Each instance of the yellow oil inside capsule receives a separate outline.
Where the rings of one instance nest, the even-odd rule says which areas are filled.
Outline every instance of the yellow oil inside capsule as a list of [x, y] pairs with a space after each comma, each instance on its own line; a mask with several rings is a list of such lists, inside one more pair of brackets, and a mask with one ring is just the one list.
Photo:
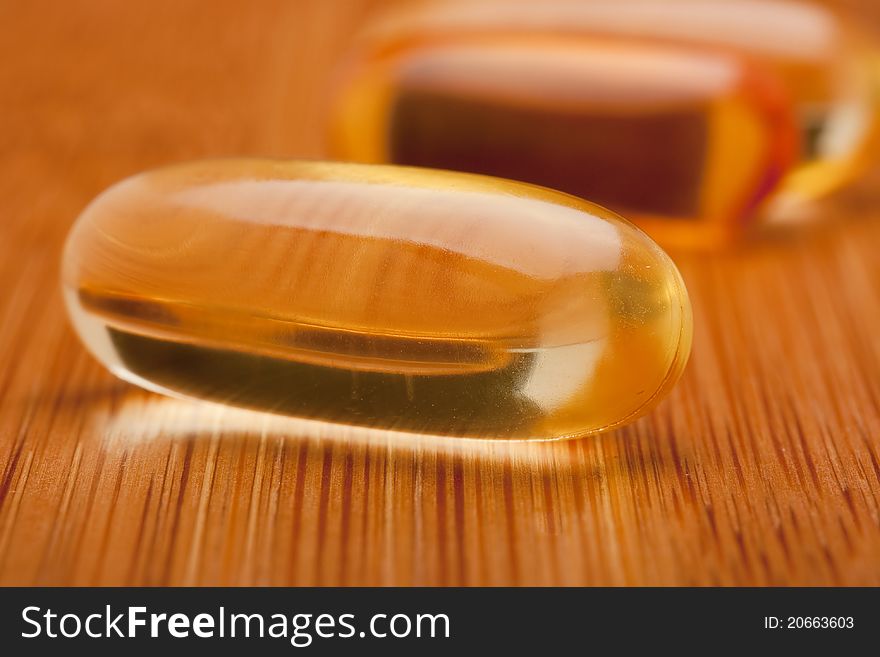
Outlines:
[[255, 160], [222, 160], [181, 165], [136, 176], [108, 189], [83, 212], [67, 240], [63, 265], [63, 287], [72, 322], [89, 350], [118, 376], [153, 390], [334, 423], [448, 436], [505, 439], [544, 439], [585, 435], [613, 427], [643, 414], [676, 382], [687, 360], [691, 337], [690, 305], [678, 271], [665, 253], [642, 232], [615, 215], [588, 202], [542, 188], [481, 176], [397, 167]]
[[424, 165], [493, 174], [539, 183], [589, 198], [629, 215], [661, 243], [673, 246], [710, 246], [735, 238], [771, 191], [775, 194], [765, 211], [779, 215], [834, 190], [857, 176], [877, 149], [878, 117], [877, 65], [867, 39], [831, 10], [810, 4], [777, 0], [633, 0], [629, 2], [560, 0], [496, 2], [478, 1], [419, 4], [390, 14], [368, 31], [341, 71], [330, 128], [330, 153], [342, 159]]

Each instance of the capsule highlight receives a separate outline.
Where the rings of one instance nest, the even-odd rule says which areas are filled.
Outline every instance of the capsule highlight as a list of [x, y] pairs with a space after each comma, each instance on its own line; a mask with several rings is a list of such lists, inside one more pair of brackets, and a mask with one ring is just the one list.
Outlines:
[[105, 191], [83, 212], [68, 237], [63, 262], [63, 289], [72, 322], [85, 345], [108, 368], [122, 378], [151, 390], [339, 424], [454, 437], [501, 439], [550, 439], [594, 434], [637, 418], [663, 397], [679, 377], [689, 355], [692, 327], [689, 301], [679, 273], [667, 255], [641, 231], [606, 209], [556, 191], [489, 177], [402, 167], [258, 160], [222, 160], [180, 165], [135, 176]]

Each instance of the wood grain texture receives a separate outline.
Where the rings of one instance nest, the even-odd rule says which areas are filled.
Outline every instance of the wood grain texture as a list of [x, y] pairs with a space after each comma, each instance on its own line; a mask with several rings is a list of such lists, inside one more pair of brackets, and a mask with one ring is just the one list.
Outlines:
[[548, 584], [880, 584], [880, 219], [876, 198], [866, 192], [827, 208], [819, 228], [791, 236], [767, 238], [722, 256], [678, 258], [696, 310], [693, 358], [679, 387], [654, 413], [625, 429], [591, 440], [533, 444], [403, 440], [387, 435], [305, 427], [294, 421], [160, 398], [119, 382], [87, 357], [66, 322], [57, 284], [59, 254], [65, 233], [80, 210], [101, 188], [136, 171], [174, 161], [218, 155], [321, 156], [321, 96], [327, 72], [375, 2], [308, 0], [245, 3], [174, 1], [0, 2], [0, 413], [0, 584]]

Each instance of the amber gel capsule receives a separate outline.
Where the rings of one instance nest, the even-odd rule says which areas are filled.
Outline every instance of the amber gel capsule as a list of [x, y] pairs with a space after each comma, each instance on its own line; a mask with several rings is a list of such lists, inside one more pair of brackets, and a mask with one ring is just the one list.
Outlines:
[[450, 436], [507, 439], [547, 439], [591, 434], [624, 423], [645, 412], [673, 386], [688, 358], [691, 336], [690, 304], [680, 277], [667, 255], [641, 231], [603, 208], [558, 192], [490, 177], [398, 167], [231, 159], [187, 164], [134, 176], [105, 191], [84, 211], [68, 237], [63, 264], [63, 287], [72, 322], [89, 350], [118, 376], [152, 390], [335, 423]]
[[534, 182], [584, 196], [627, 214], [664, 245], [709, 246], [736, 237], [745, 222], [755, 219], [770, 194], [773, 213], [780, 214], [830, 192], [857, 176], [877, 149], [878, 90], [870, 43], [853, 25], [826, 8], [805, 3], [768, 0], [686, 0], [506, 1], [470, 0], [466, 2], [426, 3], [392, 13], [369, 29], [340, 72], [330, 130], [331, 152], [340, 159], [425, 165], [494, 174]]

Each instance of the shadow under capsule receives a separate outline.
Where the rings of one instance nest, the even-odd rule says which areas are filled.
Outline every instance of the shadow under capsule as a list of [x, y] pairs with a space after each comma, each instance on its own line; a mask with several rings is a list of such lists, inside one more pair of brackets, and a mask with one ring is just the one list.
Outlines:
[[352, 426], [291, 417], [203, 401], [162, 397], [132, 389], [131, 394], [112, 409], [97, 411], [92, 415], [91, 432], [107, 451], [131, 451], [174, 441], [201, 443], [219, 440], [239, 444], [269, 440], [326, 448], [347, 448], [414, 459], [423, 457], [477, 461], [492, 470], [512, 467], [533, 476], [558, 475], [601, 479], [620, 468], [622, 452], [638, 437], [639, 458], [657, 470], [675, 467], [653, 436], [645, 437], [645, 421], [608, 433], [567, 440], [500, 440], [464, 438]]

